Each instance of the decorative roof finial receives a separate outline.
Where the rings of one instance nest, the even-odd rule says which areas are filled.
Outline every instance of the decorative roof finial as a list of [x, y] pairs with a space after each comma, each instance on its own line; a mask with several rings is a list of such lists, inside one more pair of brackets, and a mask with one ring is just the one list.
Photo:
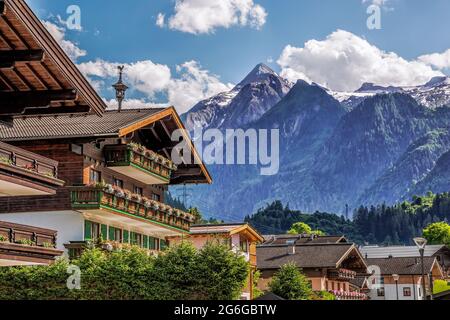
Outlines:
[[122, 108], [122, 103], [125, 98], [125, 94], [128, 87], [123, 83], [122, 78], [123, 74], [124, 66], [118, 66], [119, 74], [119, 79], [117, 83], [113, 85], [113, 87], [116, 91], [116, 98], [118, 102], [118, 111], [120, 112]]

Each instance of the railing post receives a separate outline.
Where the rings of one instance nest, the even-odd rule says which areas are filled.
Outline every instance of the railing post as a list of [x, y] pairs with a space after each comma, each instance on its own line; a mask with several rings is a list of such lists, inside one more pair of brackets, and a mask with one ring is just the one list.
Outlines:
[[9, 241], [10, 243], [14, 243], [15, 241], [15, 233], [13, 228], [10, 228], [9, 233]]
[[12, 164], [16, 165], [17, 157], [15, 153], [13, 152], [11, 152], [11, 159], [10, 159], [12, 162]]

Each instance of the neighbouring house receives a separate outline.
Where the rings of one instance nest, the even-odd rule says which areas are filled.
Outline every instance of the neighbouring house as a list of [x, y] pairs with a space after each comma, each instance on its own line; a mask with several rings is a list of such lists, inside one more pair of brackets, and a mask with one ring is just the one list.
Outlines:
[[444, 273], [436, 257], [425, 257], [424, 262], [425, 284], [427, 290], [423, 290], [422, 279], [422, 265], [420, 257], [391, 257], [387, 258], [370, 258], [366, 259], [369, 270], [375, 270], [375, 274], [367, 279], [371, 288], [369, 294], [370, 300], [423, 300], [424, 294], [428, 294], [433, 291], [431, 287], [434, 280], [444, 278]]
[[363, 300], [367, 296], [356, 287], [351, 285], [350, 281], [362, 275], [366, 275], [367, 271], [367, 266], [361, 254], [355, 244], [351, 243], [327, 243], [295, 244], [295, 240], [289, 240], [283, 244], [278, 244], [262, 245], [257, 247], [257, 266], [261, 273], [261, 275], [258, 285], [259, 289], [265, 291], [269, 291], [269, 284], [276, 272], [284, 265], [291, 263], [295, 263], [308, 278], [314, 291], [328, 291], [334, 294], [340, 300], [352, 299]]
[[56, 243], [57, 231], [29, 226], [10, 223], [0, 221], [0, 267], [11, 266], [44, 265], [52, 264], [57, 257], [61, 256], [63, 252], [59, 250], [55, 249]]
[[[408, 257], [413, 257], [417, 258], [420, 257], [420, 252], [416, 246], [390, 246], [386, 247], [374, 246], [365, 246], [360, 248], [360, 250], [365, 258], [369, 258]], [[450, 248], [445, 245], [426, 245], [424, 252], [424, 257], [435, 257], [440, 265], [444, 273], [445, 277], [450, 278]]]
[[[55, 116], [59, 114], [102, 114], [107, 106], [47, 30], [23, 0], [0, 0], [0, 123], [6, 126], [12, 126], [14, 118], [32, 116]], [[58, 189], [64, 185], [64, 181], [58, 177], [59, 164], [55, 160], [0, 141], [0, 199], [3, 199], [2, 211], [9, 212], [9, 203], [6, 199], [17, 197], [48, 196], [55, 195]], [[0, 266], [48, 264], [63, 252], [55, 249], [57, 231], [28, 225], [31, 221], [24, 220], [24, 225], [0, 221]], [[0, 140], [3, 141], [3, 137], [0, 133]]]
[[263, 237], [253, 227], [246, 223], [232, 223], [228, 224], [204, 225], [195, 225], [190, 228], [190, 234], [179, 237], [172, 237], [168, 239], [172, 242], [189, 241], [199, 250], [209, 242], [217, 242], [227, 244], [230, 248], [230, 249], [243, 254], [251, 266], [251, 270], [247, 285], [243, 292], [241, 299], [245, 300], [249, 300], [253, 299], [253, 291], [254, 273], [256, 270], [256, 246], [264, 241]]
[[[0, 220], [16, 223], [29, 223], [39, 227], [54, 229], [58, 231], [57, 249], [67, 248], [72, 255], [79, 255], [86, 241], [101, 238], [113, 242], [134, 244], [150, 250], [158, 251], [168, 245], [166, 238], [188, 234], [194, 217], [188, 213], [171, 207], [164, 203], [164, 197], [169, 185], [210, 183], [211, 179], [184, 127], [174, 108], [106, 111], [100, 118], [96, 115], [64, 115], [45, 117], [14, 118], [11, 125], [0, 125], [0, 138], [19, 148], [59, 161], [58, 176], [66, 184], [57, 188], [56, 195], [12, 197], [0, 197]], [[171, 140], [172, 132], [182, 128], [183, 140], [189, 149], [191, 160], [177, 166], [171, 161], [172, 151], [180, 143]]]

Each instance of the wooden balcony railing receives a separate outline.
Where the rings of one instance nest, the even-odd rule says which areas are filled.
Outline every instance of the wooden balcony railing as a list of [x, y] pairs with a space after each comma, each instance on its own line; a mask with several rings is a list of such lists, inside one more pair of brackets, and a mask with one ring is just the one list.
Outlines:
[[342, 280], [348, 280], [355, 279], [357, 275], [357, 272], [351, 270], [343, 269], [336, 269], [338, 270], [333, 270], [328, 272], [328, 277], [329, 279]]
[[112, 209], [112, 210], [134, 215], [145, 219], [149, 221], [170, 226], [187, 231], [190, 229], [190, 225], [195, 221], [194, 217], [190, 214], [174, 208], [162, 203], [139, 196], [128, 191], [109, 185], [103, 186], [73, 187], [71, 193], [72, 208], [79, 209], [93, 210], [101, 208]]
[[167, 181], [167, 183], [170, 179], [172, 172], [178, 168], [170, 160], [138, 144], [130, 143], [132, 144], [120, 145], [108, 145], [104, 147], [104, 153], [107, 165], [111, 167], [130, 166], [137, 166], [142, 169]]
[[57, 233], [56, 231], [22, 225], [5, 222], [0, 221], [0, 243], [5, 243], [18, 244], [28, 246], [48, 248], [56, 248], [56, 241]]
[[40, 175], [44, 177], [52, 178], [56, 179], [58, 174], [58, 162], [36, 154], [8, 144], [0, 142], [0, 164], [27, 170], [27, 171], [35, 173]]

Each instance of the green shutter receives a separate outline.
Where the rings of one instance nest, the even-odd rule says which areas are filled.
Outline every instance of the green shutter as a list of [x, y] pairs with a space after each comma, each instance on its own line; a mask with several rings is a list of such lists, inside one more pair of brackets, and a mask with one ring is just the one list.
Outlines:
[[137, 244], [136, 237], [137, 239], [137, 234], [135, 232], [131, 232], [130, 235], [130, 237], [131, 241], [130, 241], [132, 245], [136, 245]]
[[109, 240], [113, 241], [117, 240], [115, 238], [115, 228], [113, 227], [109, 227]]
[[143, 238], [143, 247], [146, 249], [148, 249], [148, 236], [144, 235]]
[[167, 248], [167, 242], [164, 240], [160, 239], [160, 250], [162, 251]]
[[103, 225], [102, 223], [101, 228], [101, 235], [103, 240], [107, 240], [108, 232], [108, 227], [107, 225]]
[[129, 243], [129, 231], [125, 230], [123, 230], [123, 243]]
[[91, 240], [92, 238], [92, 222], [85, 220], [84, 233], [84, 239], [87, 240]]
[[155, 242], [155, 238], [151, 237], [149, 237], [149, 249], [152, 250], [156, 250]]

